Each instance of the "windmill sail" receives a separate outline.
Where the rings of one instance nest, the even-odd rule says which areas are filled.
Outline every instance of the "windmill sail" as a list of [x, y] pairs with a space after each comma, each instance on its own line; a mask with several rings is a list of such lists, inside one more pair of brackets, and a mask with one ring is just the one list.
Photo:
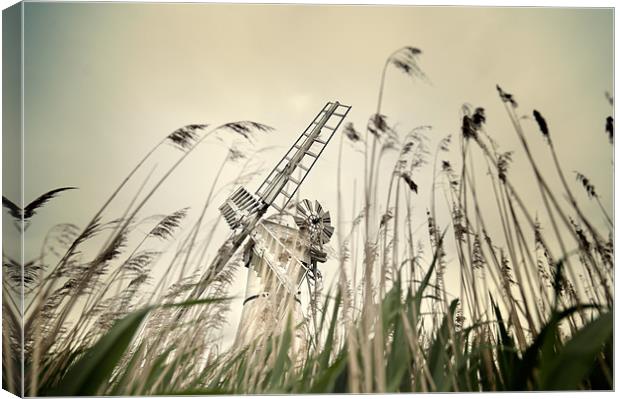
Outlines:
[[[351, 108], [338, 102], [328, 102], [302, 133], [261, 185], [256, 192], [256, 196], [260, 198], [266, 206], [271, 206], [280, 212], [285, 209], [327, 145]], [[301, 171], [297, 177], [292, 176], [296, 171]], [[281, 205], [277, 205], [277, 199]]]

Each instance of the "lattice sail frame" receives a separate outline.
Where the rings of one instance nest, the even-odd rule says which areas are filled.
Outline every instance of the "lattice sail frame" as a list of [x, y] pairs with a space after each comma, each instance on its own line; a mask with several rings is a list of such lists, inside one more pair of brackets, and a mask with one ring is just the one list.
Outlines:
[[[308, 174], [352, 107], [336, 102], [327, 103], [303, 132], [259, 187], [256, 192], [256, 196], [260, 198], [267, 206], [271, 206], [281, 213], [285, 209]], [[297, 171], [302, 171], [298, 177], [292, 175]], [[281, 205], [276, 204], [277, 199], [282, 199]]]
[[[270, 205], [279, 212], [283, 212], [295, 194], [352, 107], [335, 102], [327, 103], [301, 134], [261, 184], [253, 196], [245, 188], [240, 187], [218, 208], [233, 231], [242, 226], [244, 220], [249, 219], [249, 215], [256, 214], [259, 219], [266, 211]], [[297, 176], [292, 176], [297, 172]]]

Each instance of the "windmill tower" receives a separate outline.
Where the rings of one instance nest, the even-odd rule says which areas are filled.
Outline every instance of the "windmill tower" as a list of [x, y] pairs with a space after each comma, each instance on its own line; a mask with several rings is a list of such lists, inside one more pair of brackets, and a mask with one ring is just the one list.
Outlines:
[[[261, 221], [251, 234], [244, 250], [244, 259], [248, 274], [242, 313], [235, 344], [240, 347], [250, 344], [258, 336], [276, 335], [285, 329], [287, 321], [296, 326], [301, 326], [304, 322], [301, 300], [302, 284], [310, 278], [316, 285], [321, 278], [317, 265], [327, 260], [323, 247], [330, 239], [334, 231], [328, 211], [324, 211], [319, 203], [305, 199], [297, 204], [292, 226], [282, 219], [276, 222], [268, 220]], [[298, 327], [294, 333], [293, 346], [300, 350], [306, 345], [304, 330]]]
[[[293, 314], [295, 326], [301, 319], [301, 285], [308, 279], [317, 279], [320, 275], [316, 264], [327, 260], [322, 246], [327, 243], [333, 233], [329, 212], [324, 211], [319, 203], [304, 200], [297, 204], [294, 214], [288, 210], [290, 202], [351, 108], [336, 102], [328, 102], [302, 133], [269, 174], [253, 195], [242, 187], [237, 188], [219, 209], [233, 232], [214, 260], [205, 277], [205, 281], [220, 271], [249, 235], [249, 239], [244, 250], [244, 259], [248, 274], [244, 306], [235, 345], [246, 345], [259, 335], [276, 333], [283, 330], [289, 314]], [[286, 223], [284, 216], [278, 221], [261, 219], [271, 206], [278, 214], [292, 218], [293, 223]]]

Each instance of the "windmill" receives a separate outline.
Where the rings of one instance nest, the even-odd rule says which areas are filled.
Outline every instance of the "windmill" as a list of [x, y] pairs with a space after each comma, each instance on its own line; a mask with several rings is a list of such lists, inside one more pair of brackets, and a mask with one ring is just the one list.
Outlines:
[[[242, 186], [236, 189], [219, 209], [233, 232], [220, 249], [194, 292], [193, 297], [200, 296], [211, 279], [218, 274], [246, 239], [250, 237], [244, 252], [245, 263], [249, 270], [240, 331], [250, 331], [257, 319], [253, 313], [266, 310], [256, 299], [271, 297], [271, 302], [284, 303], [284, 298], [299, 304], [300, 285], [307, 279], [315, 279], [320, 276], [316, 263], [327, 260], [323, 247], [333, 233], [330, 216], [318, 203], [305, 200], [296, 205], [296, 215], [289, 212], [288, 205], [332, 138], [351, 108], [336, 101], [327, 103], [310, 123], [276, 165], [253, 195]], [[293, 216], [294, 225], [262, 219], [270, 207], [282, 215]], [[275, 320], [280, 320], [285, 307], [277, 305], [269, 317]], [[237, 341], [247, 342], [246, 338], [238, 336]]]
[[[301, 306], [301, 293], [303, 282], [307, 282], [310, 295], [312, 295], [312, 286], [320, 284], [321, 276], [316, 263], [327, 261], [327, 256], [323, 247], [330, 239], [334, 229], [331, 225], [329, 212], [322, 210], [320, 203], [305, 199], [296, 205], [297, 210], [293, 217], [293, 223], [288, 223], [282, 218], [275, 220], [266, 219], [257, 224], [244, 248], [244, 262], [248, 270], [247, 280], [242, 312], [235, 342], [235, 347], [244, 347], [260, 336], [276, 335], [285, 330], [287, 322], [292, 322], [291, 328], [305, 323]], [[294, 352], [304, 348], [306, 336], [301, 328], [293, 328], [294, 336], [291, 345]]]

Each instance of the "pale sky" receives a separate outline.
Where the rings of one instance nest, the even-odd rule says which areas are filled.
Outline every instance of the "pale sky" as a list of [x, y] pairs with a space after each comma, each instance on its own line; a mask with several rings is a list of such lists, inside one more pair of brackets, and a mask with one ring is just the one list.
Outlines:
[[[80, 189], [65, 193], [40, 212], [28, 231], [26, 254], [36, 254], [44, 234], [54, 223], [69, 222], [84, 225], [144, 153], [174, 129], [190, 123], [221, 123], [238, 120], [253, 120], [275, 127], [275, 132], [257, 137], [256, 147], [280, 146], [261, 155], [265, 169], [270, 169], [327, 101], [337, 100], [353, 107], [348, 118], [361, 131], [375, 109], [381, 70], [388, 54], [405, 45], [423, 50], [419, 62], [431, 83], [416, 81], [391, 67], [387, 72], [383, 111], [403, 135], [417, 125], [431, 125], [430, 149], [446, 134], [459, 135], [461, 104], [466, 103], [486, 108], [488, 133], [506, 150], [522, 151], [495, 89], [497, 83], [517, 98], [520, 113], [530, 115], [533, 108], [544, 114], [572, 184], [575, 169], [592, 179], [604, 204], [610, 209], [613, 199], [612, 149], [603, 130], [606, 116], [614, 114], [603, 93], [613, 90], [613, 9], [492, 8], [470, 7], [231, 5], [178, 4], [56, 4], [25, 3], [25, 202], [29, 202], [45, 191], [62, 186], [76, 186]], [[144, 216], [192, 206], [194, 219], [210, 188], [216, 170], [225, 154], [225, 147], [205, 141], [170, 178], [144, 212]], [[336, 220], [336, 172], [339, 137], [334, 138], [301, 188], [301, 196], [319, 200]], [[353, 180], [361, 190], [363, 158], [347, 144], [343, 152], [344, 205], [352, 203]], [[522, 156], [516, 156], [510, 175], [535, 210], [540, 206], [532, 174]], [[431, 164], [413, 176], [420, 188], [415, 205], [416, 225], [425, 222], [424, 215], [429, 204]], [[525, 120], [527, 134], [542, 165], [550, 166], [547, 149], [534, 122]], [[382, 162], [386, 183], [396, 158], [394, 153]], [[228, 232], [223, 222], [218, 228], [211, 252]], [[242, 294], [246, 272], [242, 270], [235, 285], [236, 293]], [[254, 192], [267, 171], [246, 185]], [[597, 212], [595, 204], [580, 196], [587, 211]], [[237, 171], [225, 169], [222, 182], [230, 181]], [[235, 306], [230, 332], [237, 326], [239, 306]], [[328, 262], [325, 273], [328, 281], [336, 272]], [[217, 206], [212, 206], [206, 218], [214, 218]], [[345, 205], [347, 222], [351, 217], [352, 207]], [[218, 206], [224, 199], [223, 193], [214, 201]], [[419, 239], [427, 241], [425, 226]], [[362, 191], [357, 192], [358, 208]], [[575, 192], [583, 194], [575, 182]]]

